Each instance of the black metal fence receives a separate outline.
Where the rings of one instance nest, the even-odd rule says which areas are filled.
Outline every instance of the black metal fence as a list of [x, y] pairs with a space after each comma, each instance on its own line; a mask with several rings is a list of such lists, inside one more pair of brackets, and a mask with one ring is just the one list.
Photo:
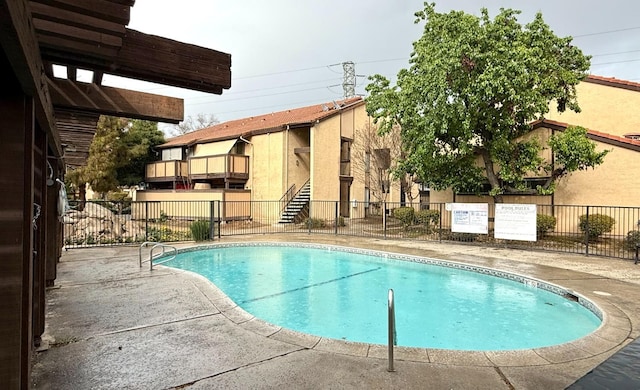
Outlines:
[[132, 244], [147, 241], [167, 242], [212, 240], [217, 237], [253, 234], [290, 233], [327, 234], [422, 241], [466, 242], [481, 245], [526, 249], [535, 249], [628, 259], [634, 259], [636, 245], [640, 244], [640, 207], [537, 205], [536, 241], [522, 241], [494, 238], [495, 205], [488, 204], [488, 234], [459, 233], [452, 230], [452, 216], [445, 203], [435, 203], [411, 207], [407, 204], [350, 202], [347, 216], [340, 215], [345, 209], [336, 201], [312, 201], [301, 212], [306, 216], [291, 223], [282, 223], [282, 206], [280, 201], [223, 202], [219, 201], [183, 201], [133, 202], [89, 201], [83, 207], [75, 201], [71, 205], [73, 210], [64, 217], [65, 244], [67, 248], [102, 245]]

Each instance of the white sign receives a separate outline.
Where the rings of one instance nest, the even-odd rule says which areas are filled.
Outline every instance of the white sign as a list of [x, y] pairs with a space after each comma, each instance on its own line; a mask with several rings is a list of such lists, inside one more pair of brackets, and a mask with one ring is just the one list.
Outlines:
[[488, 234], [488, 204], [484, 203], [451, 203], [452, 221], [452, 232], [465, 233]]
[[494, 237], [500, 239], [518, 240], [527, 241], [536, 241], [536, 222], [537, 208], [535, 204], [495, 204], [495, 226]]

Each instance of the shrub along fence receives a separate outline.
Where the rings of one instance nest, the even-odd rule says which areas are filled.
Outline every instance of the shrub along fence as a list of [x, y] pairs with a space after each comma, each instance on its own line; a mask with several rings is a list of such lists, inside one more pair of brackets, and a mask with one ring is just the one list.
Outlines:
[[523, 241], [494, 238], [495, 206], [489, 203], [485, 217], [488, 221], [487, 234], [455, 232], [449, 205], [441, 203], [414, 205], [395, 203], [349, 202], [349, 216], [341, 215], [340, 203], [336, 201], [313, 201], [303, 208], [293, 222], [282, 222], [283, 207], [279, 201], [226, 202], [216, 201], [183, 201], [138, 202], [88, 201], [83, 208], [75, 201], [71, 205], [73, 210], [64, 216], [65, 248], [140, 243], [146, 241], [170, 242], [183, 241], [205, 241], [221, 237], [252, 234], [287, 233], [327, 234], [422, 241], [462, 242], [488, 246], [544, 250], [628, 259], [634, 259], [636, 246], [640, 244], [640, 207], [536, 205], [536, 241]]

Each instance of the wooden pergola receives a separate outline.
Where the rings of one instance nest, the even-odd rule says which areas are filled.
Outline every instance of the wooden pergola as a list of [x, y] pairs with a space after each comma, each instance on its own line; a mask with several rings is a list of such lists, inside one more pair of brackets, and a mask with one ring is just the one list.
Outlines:
[[[62, 177], [65, 167], [84, 165], [100, 114], [172, 123], [183, 121], [183, 101], [180, 99], [101, 85], [103, 76], [107, 74], [216, 94], [231, 87], [231, 55], [221, 52], [127, 29], [134, 0], [0, 0], [0, 67], [2, 78], [0, 85], [0, 154], [3, 158], [0, 163], [0, 297], [0, 335], [4, 341], [0, 347], [0, 382], [8, 389], [29, 387], [31, 354], [44, 330], [45, 286], [53, 284], [56, 276], [56, 264], [61, 254], [62, 238], [57, 206], [60, 185], [50, 179]], [[67, 70], [64, 78], [54, 77], [54, 65]], [[82, 82], [77, 79], [80, 72], [88, 72], [92, 82]]]

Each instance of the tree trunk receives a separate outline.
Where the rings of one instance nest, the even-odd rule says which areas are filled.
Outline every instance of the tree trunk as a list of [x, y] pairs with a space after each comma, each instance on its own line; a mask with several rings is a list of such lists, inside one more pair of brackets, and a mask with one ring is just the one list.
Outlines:
[[80, 200], [78, 204], [77, 209], [79, 211], [83, 211], [85, 207], [86, 201], [86, 183], [82, 183], [82, 184], [78, 186]]
[[[481, 149], [481, 155], [485, 166], [485, 170], [487, 178], [490, 184], [492, 189], [500, 188], [499, 180], [495, 172], [494, 168], [493, 163], [487, 149]], [[503, 203], [503, 198], [502, 194], [498, 194], [493, 196], [494, 202], [497, 203]]]

